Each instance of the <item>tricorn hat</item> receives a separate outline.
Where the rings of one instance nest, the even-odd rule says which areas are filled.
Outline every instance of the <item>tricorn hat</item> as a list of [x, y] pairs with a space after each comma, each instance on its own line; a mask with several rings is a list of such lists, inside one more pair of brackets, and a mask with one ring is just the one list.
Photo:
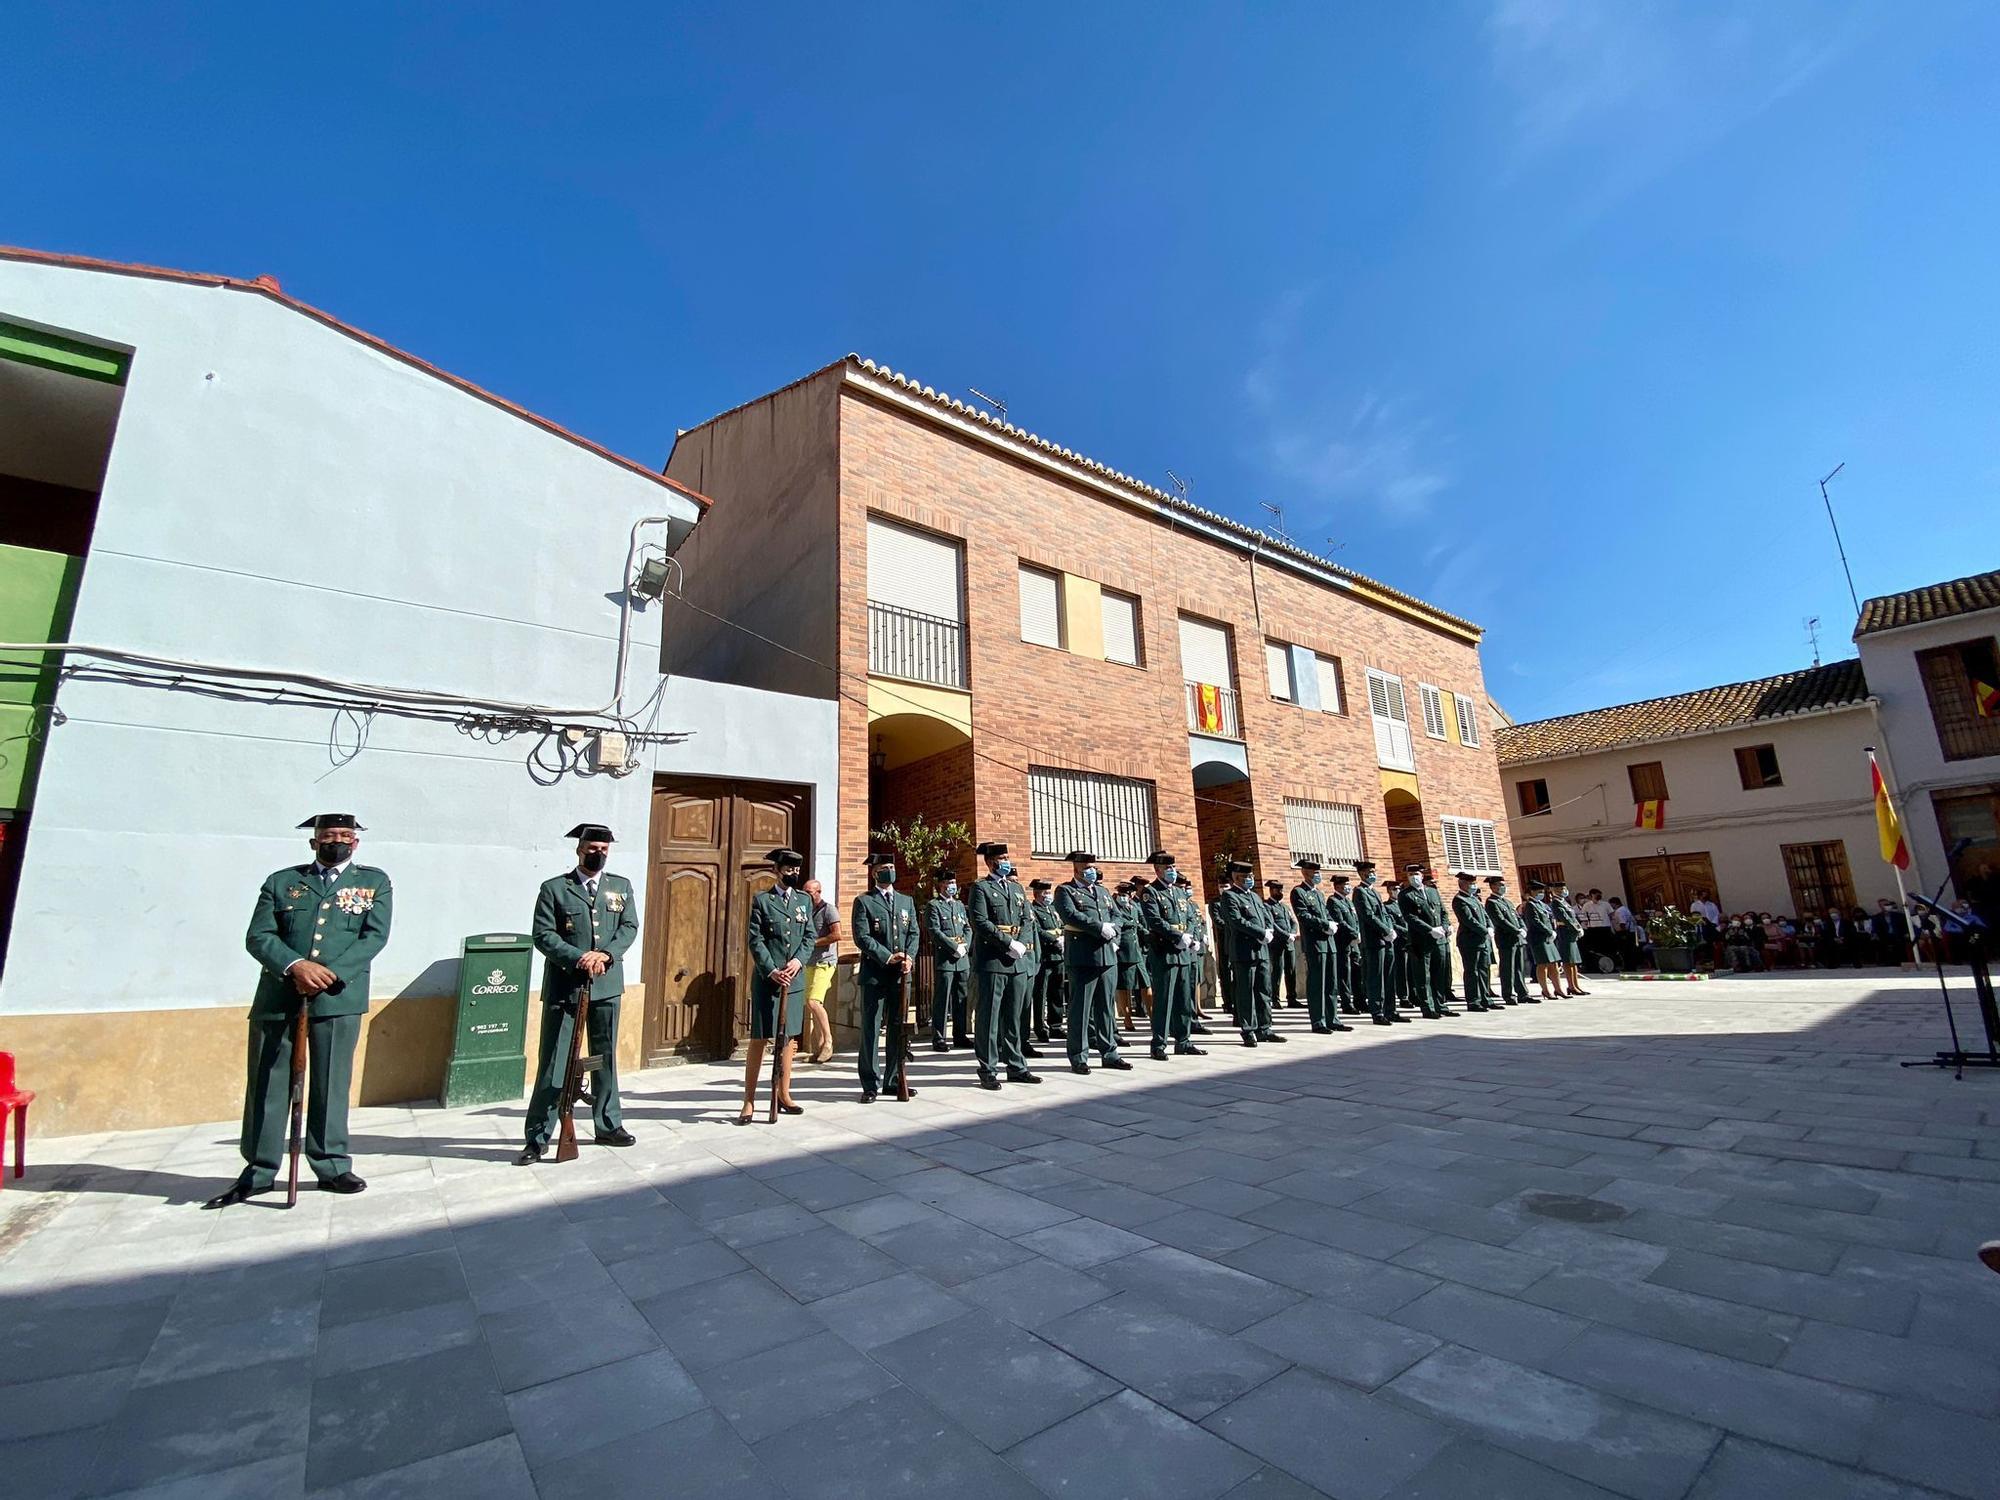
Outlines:
[[769, 863], [776, 866], [791, 865], [802, 865], [804, 861], [802, 853], [788, 847], [779, 847], [771, 851], [767, 857]]
[[581, 823], [570, 830], [564, 837], [585, 842], [614, 842], [614, 837], [611, 830], [605, 825], [593, 823]]
[[1468, 883], [1475, 882], [1477, 877], [1468, 871], [1461, 870], [1454, 873], [1455, 877], [1458, 881]]
[[1330, 878], [1332, 883], [1337, 886], [1347, 884], [1350, 880], [1350, 876], [1346, 873], [1336, 871]]
[[955, 879], [957, 874], [954, 869], [947, 865], [941, 865], [934, 868], [931, 873], [932, 878], [937, 881], [945, 881]]
[[1413, 873], [1421, 874], [1425, 872], [1425, 867], [1422, 863], [1412, 862], [1403, 867], [1406, 874]]
[[1324, 866], [1316, 859], [1306, 857], [1295, 861], [1294, 867], [1302, 871], [1309, 872], [1321, 870]]
[[1542, 891], [1548, 888], [1545, 882], [1537, 879], [1527, 881], [1527, 888], [1531, 891]]
[[1072, 863], [1088, 863], [1096, 860], [1100, 857], [1094, 853], [1079, 849], [1070, 852], [1065, 858]]
[[884, 865], [894, 863], [896, 857], [894, 851], [884, 848], [875, 848], [868, 853], [865, 863], [865, 867], [871, 869]]
[[1175, 856], [1161, 849], [1156, 849], [1147, 856], [1147, 863], [1154, 866], [1173, 866], [1176, 862]]
[[352, 813], [322, 813], [310, 817], [296, 826], [300, 829], [312, 829], [316, 831], [330, 829], [350, 829], [356, 831], [365, 831], [365, 826], [360, 824]]
[[1051, 889], [1051, 883], [1045, 879], [1036, 878], [1030, 881], [1030, 889], [1038, 891]]
[[1237, 860], [1230, 860], [1227, 866], [1227, 874], [1232, 875], [1251, 872], [1254, 870], [1254, 866], [1248, 862]]
[[1354, 869], [1359, 873], [1366, 873], [1377, 869], [1375, 862], [1367, 860], [1359, 860], [1354, 862]]
[[983, 858], [995, 858], [1005, 855], [1009, 852], [1007, 844], [1003, 842], [993, 841], [979, 843], [974, 853]]
[[1486, 883], [1496, 887], [1505, 883], [1506, 876], [1499, 874], [1484, 876]]

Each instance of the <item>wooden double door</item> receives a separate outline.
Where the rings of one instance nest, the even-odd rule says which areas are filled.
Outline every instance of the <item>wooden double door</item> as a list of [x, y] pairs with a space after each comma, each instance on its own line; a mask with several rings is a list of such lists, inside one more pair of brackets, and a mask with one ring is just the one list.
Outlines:
[[1646, 912], [1671, 905], [1686, 913], [1693, 901], [1703, 896], [1720, 903], [1711, 855], [1705, 851], [1621, 859], [1626, 901], [1633, 910], [1643, 916]]
[[751, 900], [775, 882], [765, 858], [774, 847], [789, 846], [805, 854], [807, 872], [812, 869], [810, 793], [806, 788], [705, 778], [660, 777], [655, 784], [650, 820], [651, 867], [649, 871], [642, 971], [647, 994], [646, 1055], [650, 1064], [676, 1057], [717, 1058], [729, 1056], [749, 1027], [749, 961], [746, 933]]

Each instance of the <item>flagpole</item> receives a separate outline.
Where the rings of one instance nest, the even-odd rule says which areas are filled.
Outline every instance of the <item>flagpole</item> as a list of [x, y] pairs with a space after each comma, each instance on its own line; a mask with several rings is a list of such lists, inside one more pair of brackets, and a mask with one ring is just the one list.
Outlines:
[[[1910, 969], [1917, 967], [1915, 960], [1917, 930], [1916, 919], [1907, 906], [1907, 896], [1900, 867], [1891, 861], [1890, 865], [1898, 893], [1898, 906], [1903, 910], [1909, 930], [1909, 957], [1899, 961], [1899, 968]], [[1873, 746], [1864, 748], [1873, 772], [1880, 777], [1884, 795], [1907, 849], [1906, 825], [1900, 811], [1890, 777], [1882, 771]]]

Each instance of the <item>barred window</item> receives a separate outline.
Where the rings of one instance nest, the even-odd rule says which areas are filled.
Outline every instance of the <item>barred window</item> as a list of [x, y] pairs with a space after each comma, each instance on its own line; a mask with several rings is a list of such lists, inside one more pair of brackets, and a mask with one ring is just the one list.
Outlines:
[[1440, 822], [1446, 864], [1450, 872], [1463, 871], [1477, 875], [1501, 874], [1494, 821], [1444, 816]]
[[1282, 800], [1288, 841], [1293, 860], [1312, 858], [1329, 867], [1351, 867], [1365, 857], [1360, 806], [1351, 804], [1342, 804], [1286, 797]]
[[1154, 783], [1080, 771], [1030, 766], [1029, 779], [1031, 853], [1037, 857], [1061, 858], [1076, 848], [1092, 852], [1108, 862], [1141, 863], [1156, 846], [1155, 793]]

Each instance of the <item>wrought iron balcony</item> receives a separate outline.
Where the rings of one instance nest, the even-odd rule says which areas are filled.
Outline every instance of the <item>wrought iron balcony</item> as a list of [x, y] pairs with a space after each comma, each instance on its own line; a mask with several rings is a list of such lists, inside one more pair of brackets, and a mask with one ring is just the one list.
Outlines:
[[1233, 740], [1243, 740], [1237, 693], [1231, 689], [1217, 685], [1184, 682], [1184, 690], [1188, 729], [1192, 732]]
[[964, 629], [960, 622], [870, 600], [868, 607], [869, 631], [869, 671], [873, 674], [961, 690], [966, 684]]

